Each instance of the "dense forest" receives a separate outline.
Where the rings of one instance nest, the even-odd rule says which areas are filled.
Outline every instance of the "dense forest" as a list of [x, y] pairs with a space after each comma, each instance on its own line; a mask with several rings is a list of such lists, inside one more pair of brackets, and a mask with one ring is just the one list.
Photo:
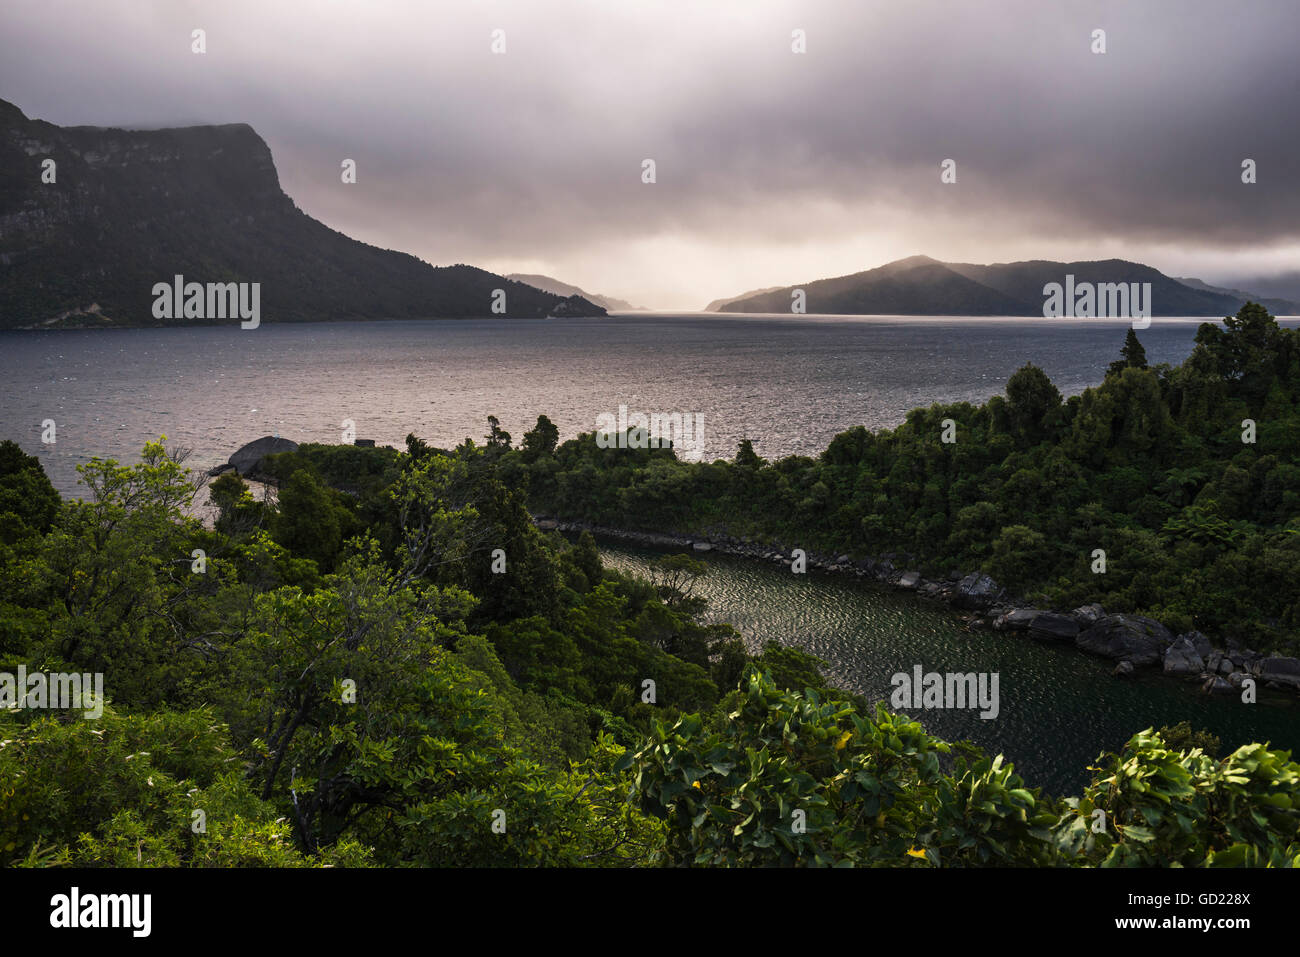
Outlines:
[[[827, 686], [816, 659], [788, 646], [749, 652], [729, 625], [702, 625], [694, 584], [706, 568], [689, 556], [663, 556], [647, 581], [606, 569], [590, 535], [573, 542], [535, 528], [530, 508], [634, 524], [728, 528], [857, 550], [907, 549], [934, 562], [977, 564], [1024, 588], [1241, 626], [1256, 644], [1286, 645], [1297, 615], [1297, 337], [1249, 306], [1223, 330], [1203, 326], [1194, 355], [1179, 369], [1148, 369], [1134, 339], [1102, 386], [1064, 403], [1042, 372], [1026, 367], [989, 404], [917, 410], [894, 432], [842, 434], [820, 458], [763, 462], [747, 442], [733, 462], [687, 465], [667, 450], [599, 450], [590, 434], [564, 443], [544, 416], [517, 446], [493, 419], [487, 441], [441, 450], [409, 435], [405, 450], [311, 445], [264, 460], [277, 494], [260, 501], [233, 472], [205, 484], [163, 440], [147, 445], [137, 465], [97, 459], [82, 467], [83, 499], [62, 501], [35, 458], [0, 442], [0, 671], [103, 673], [107, 703], [98, 720], [71, 711], [15, 707], [0, 712], [0, 862], [7, 866], [513, 866], [774, 865], [971, 866], [1300, 866], [1300, 764], [1258, 743], [1219, 756], [1217, 742], [1187, 727], [1135, 730], [1120, 754], [1100, 755], [1082, 795], [1062, 798], [1025, 785], [1005, 759], [931, 737], [918, 722]], [[1081, 574], [1096, 544], [1111, 550], [1113, 575]], [[940, 443], [941, 419], [958, 423], [958, 443]], [[1256, 419], [1256, 443], [1241, 442], [1241, 419]], [[209, 501], [212, 522], [193, 517]]]
[[[1150, 367], [1134, 331], [1101, 384], [1067, 400], [1040, 369], [1028, 364], [1007, 380], [1006, 393], [978, 406], [964, 403], [916, 409], [893, 431], [853, 428], [837, 436], [821, 456], [764, 461], [747, 439], [732, 462], [692, 463], [677, 459], [671, 449], [601, 449], [589, 433], [541, 456], [533, 433], [502, 467], [511, 485], [526, 486], [534, 512], [631, 529], [743, 538], [850, 556], [890, 556], [939, 578], [954, 569], [986, 571], [1012, 592], [1043, 607], [1073, 608], [1088, 602], [1157, 619], [1176, 632], [1199, 629], [1221, 644], [1231, 639], [1257, 650], [1300, 653], [1300, 331], [1282, 328], [1262, 307], [1250, 303], [1223, 324], [1202, 324], [1191, 356], [1178, 367]], [[1098, 549], [1105, 552], [1105, 573], [1095, 571]]]

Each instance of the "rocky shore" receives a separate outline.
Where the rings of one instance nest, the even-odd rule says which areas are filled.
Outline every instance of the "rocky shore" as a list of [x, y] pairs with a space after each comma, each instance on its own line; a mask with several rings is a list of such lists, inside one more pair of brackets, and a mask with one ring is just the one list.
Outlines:
[[[1032, 639], [1070, 645], [1092, 654], [1118, 661], [1113, 673], [1121, 678], [1139, 668], [1159, 666], [1166, 675], [1196, 681], [1209, 693], [1240, 693], [1246, 679], [1253, 679], [1258, 686], [1300, 692], [1300, 659], [1275, 655], [1265, 655], [1229, 641], [1225, 650], [1218, 647], [1196, 630], [1177, 635], [1157, 620], [1136, 615], [1107, 613], [1101, 605], [1091, 604], [1067, 611], [1036, 609], [1009, 595], [988, 574], [955, 572], [933, 581], [906, 567], [911, 560], [908, 556], [886, 555], [879, 558], [855, 558], [847, 554], [831, 555], [805, 550], [808, 568], [886, 584], [950, 606], [963, 613], [968, 629], [1019, 632]], [[534, 517], [539, 529], [566, 532], [590, 531], [593, 535], [658, 548], [678, 548], [704, 553], [714, 551], [788, 566], [793, 562], [792, 548], [776, 544], [764, 544], [724, 535], [705, 538], [673, 534], [634, 531], [548, 517]]]

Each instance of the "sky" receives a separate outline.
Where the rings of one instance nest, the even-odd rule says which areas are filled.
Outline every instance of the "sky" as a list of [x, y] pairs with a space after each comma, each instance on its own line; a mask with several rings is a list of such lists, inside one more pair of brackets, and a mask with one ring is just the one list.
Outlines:
[[[140, 128], [241, 122], [251, 124], [273, 151], [282, 186], [304, 211], [350, 236], [442, 264], [466, 262], [497, 272], [539, 273], [651, 308], [687, 310], [742, 291], [852, 273], [920, 252], [950, 262], [1132, 258], [1172, 274], [1225, 284], [1271, 277], [1300, 290], [1300, 0], [983, 0], [500, 0], [5, 0], [0, 8], [0, 95], [33, 117], [59, 124]], [[342, 160], [356, 160], [357, 182], [342, 183]], [[1241, 183], [1244, 159], [1255, 160], [1257, 183]], [[192, 30], [206, 31], [206, 53], [192, 53]], [[956, 182], [941, 183], [941, 164], [955, 160]], [[655, 183], [642, 182], [645, 159], [655, 160]], [[1095, 30], [1105, 30], [1105, 53], [1093, 53]], [[794, 53], [794, 31], [803, 31], [806, 52]]]

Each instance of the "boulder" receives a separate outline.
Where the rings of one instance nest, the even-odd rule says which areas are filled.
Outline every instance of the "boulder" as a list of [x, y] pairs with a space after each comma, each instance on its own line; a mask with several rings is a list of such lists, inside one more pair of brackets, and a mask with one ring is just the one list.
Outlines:
[[234, 467], [229, 461], [216, 466], [209, 470], [207, 474], [211, 477], [216, 477], [234, 469]]
[[1166, 649], [1173, 643], [1174, 637], [1166, 627], [1153, 619], [1132, 615], [1111, 614], [1102, 617], [1079, 633], [1075, 645], [1086, 651], [1112, 658], [1130, 660], [1135, 666], [1156, 664], [1162, 661]]
[[1035, 619], [1045, 613], [1037, 609], [1025, 608], [1018, 608], [1010, 611], [998, 617], [993, 624], [994, 630], [1025, 630], [1031, 627]]
[[713, 549], [713, 545], [709, 542], [697, 541], [692, 543], [693, 550], [697, 552], [708, 552]]
[[257, 472], [262, 459], [265, 455], [296, 451], [299, 445], [291, 440], [270, 436], [265, 436], [245, 445], [229, 457], [229, 464], [242, 476], [248, 476]]
[[1186, 638], [1191, 644], [1194, 649], [1196, 654], [1203, 659], [1208, 657], [1214, 650], [1214, 648], [1210, 641], [1205, 635], [1198, 631], [1190, 631], [1178, 636], [1180, 640]]
[[1266, 680], [1291, 687], [1300, 689], [1300, 658], [1274, 656], [1262, 659], [1259, 666], [1260, 677]]
[[1128, 660], [1121, 660], [1113, 670], [1112, 674], [1117, 677], [1125, 677], [1131, 675], [1135, 669], [1134, 664]]
[[1198, 650], [1192, 635], [1200, 633], [1185, 633], [1177, 638], [1169, 647], [1165, 653], [1163, 667], [1165, 673], [1177, 675], [1200, 675], [1205, 669], [1205, 660]]
[[1202, 687], [1203, 691], [1211, 693], [1231, 693], [1234, 689], [1231, 683], [1223, 677], [1219, 676], [1212, 676], [1207, 679]]
[[1000, 592], [998, 585], [989, 575], [979, 572], [972, 572], [964, 577], [957, 583], [954, 594], [954, 602], [958, 607], [970, 609], [980, 609], [989, 607]]
[[1096, 622], [1105, 615], [1103, 607], [1099, 604], [1093, 603], [1076, 608], [1071, 612], [1071, 616], [1084, 628]]
[[1042, 612], [1033, 618], [1029, 625], [1029, 633], [1031, 637], [1061, 641], [1075, 641], [1080, 631], [1080, 626], [1071, 616], [1048, 612]]
[[917, 571], [908, 571], [903, 573], [898, 580], [898, 586], [905, 589], [911, 589], [916, 588], [921, 579], [921, 574]]

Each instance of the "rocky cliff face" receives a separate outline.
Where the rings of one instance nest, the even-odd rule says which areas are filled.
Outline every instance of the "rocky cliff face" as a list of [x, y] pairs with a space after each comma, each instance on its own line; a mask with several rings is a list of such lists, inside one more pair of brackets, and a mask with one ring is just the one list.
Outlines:
[[[241, 124], [146, 131], [58, 126], [28, 118], [14, 105], [0, 101], [0, 328], [82, 325], [150, 325], [234, 321], [214, 318], [155, 319], [153, 286], [182, 274], [188, 283], [259, 282], [261, 318], [265, 322], [360, 318], [484, 317], [493, 315], [494, 290], [505, 290], [505, 316], [542, 318], [555, 310], [563, 298], [470, 266], [433, 267], [407, 254], [366, 245], [331, 229], [303, 213], [281, 189], [270, 149], [251, 127]], [[601, 307], [566, 300], [565, 314], [605, 315]], [[41, 182], [46, 159], [55, 161], [55, 183]]]

